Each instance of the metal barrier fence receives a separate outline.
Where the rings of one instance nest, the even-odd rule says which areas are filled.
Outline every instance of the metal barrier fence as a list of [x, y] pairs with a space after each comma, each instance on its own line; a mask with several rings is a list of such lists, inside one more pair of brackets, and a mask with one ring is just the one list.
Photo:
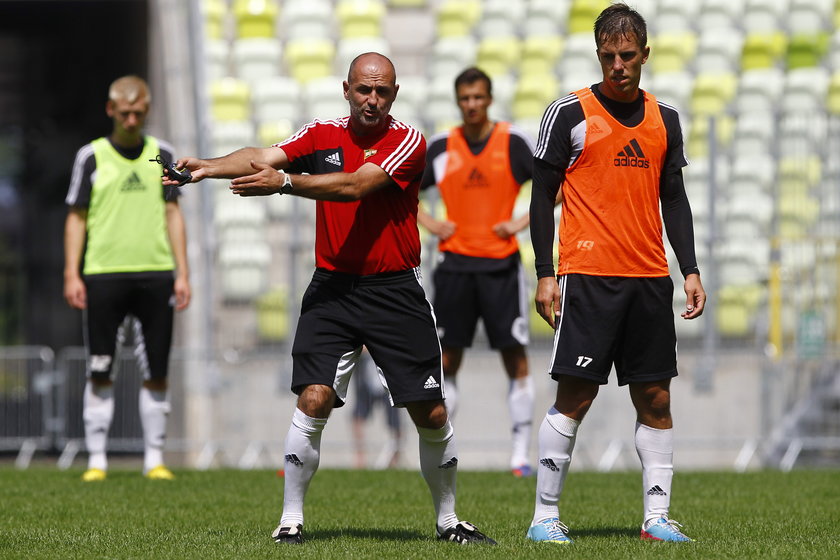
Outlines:
[[23, 462], [37, 450], [47, 450], [53, 446], [53, 433], [61, 427], [55, 422], [52, 389], [58, 374], [54, 369], [54, 353], [49, 347], [24, 346], [0, 348], [0, 451], [19, 451]]

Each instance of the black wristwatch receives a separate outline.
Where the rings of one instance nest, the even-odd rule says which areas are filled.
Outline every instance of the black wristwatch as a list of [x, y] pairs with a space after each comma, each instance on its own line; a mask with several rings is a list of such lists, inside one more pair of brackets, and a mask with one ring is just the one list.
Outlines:
[[284, 172], [284, 181], [280, 189], [280, 194], [290, 194], [293, 190], [293, 185], [292, 180], [290, 175]]

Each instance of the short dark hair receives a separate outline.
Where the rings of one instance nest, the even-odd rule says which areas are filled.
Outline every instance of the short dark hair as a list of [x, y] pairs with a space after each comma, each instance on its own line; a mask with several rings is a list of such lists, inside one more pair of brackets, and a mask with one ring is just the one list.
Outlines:
[[643, 49], [647, 44], [647, 27], [644, 18], [637, 12], [624, 3], [617, 3], [611, 5], [603, 10], [596, 19], [594, 26], [596, 44], [599, 48], [605, 41], [618, 36], [628, 37], [633, 34]]
[[488, 74], [476, 67], [469, 67], [460, 73], [456, 78], [454, 84], [456, 95], [459, 87], [466, 84], [471, 84], [482, 80], [486, 82], [488, 92], [492, 97], [492, 81]]

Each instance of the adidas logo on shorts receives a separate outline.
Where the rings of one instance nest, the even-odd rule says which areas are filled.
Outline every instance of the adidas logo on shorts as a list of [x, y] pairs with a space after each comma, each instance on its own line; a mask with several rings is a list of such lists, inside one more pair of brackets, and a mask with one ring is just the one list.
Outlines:
[[424, 385], [424, 389], [432, 389], [439, 388], [440, 386], [431, 375], [426, 381]]

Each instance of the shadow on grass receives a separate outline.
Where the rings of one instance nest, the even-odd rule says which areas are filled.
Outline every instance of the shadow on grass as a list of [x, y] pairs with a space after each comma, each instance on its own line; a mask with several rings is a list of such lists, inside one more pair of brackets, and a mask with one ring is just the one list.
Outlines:
[[347, 527], [349, 528], [331, 529], [323, 529], [311, 532], [304, 535], [306, 541], [310, 542], [319, 541], [323, 541], [340, 538], [354, 538], [379, 541], [427, 541], [435, 539], [433, 534], [403, 529], [383, 529], [357, 528]]

